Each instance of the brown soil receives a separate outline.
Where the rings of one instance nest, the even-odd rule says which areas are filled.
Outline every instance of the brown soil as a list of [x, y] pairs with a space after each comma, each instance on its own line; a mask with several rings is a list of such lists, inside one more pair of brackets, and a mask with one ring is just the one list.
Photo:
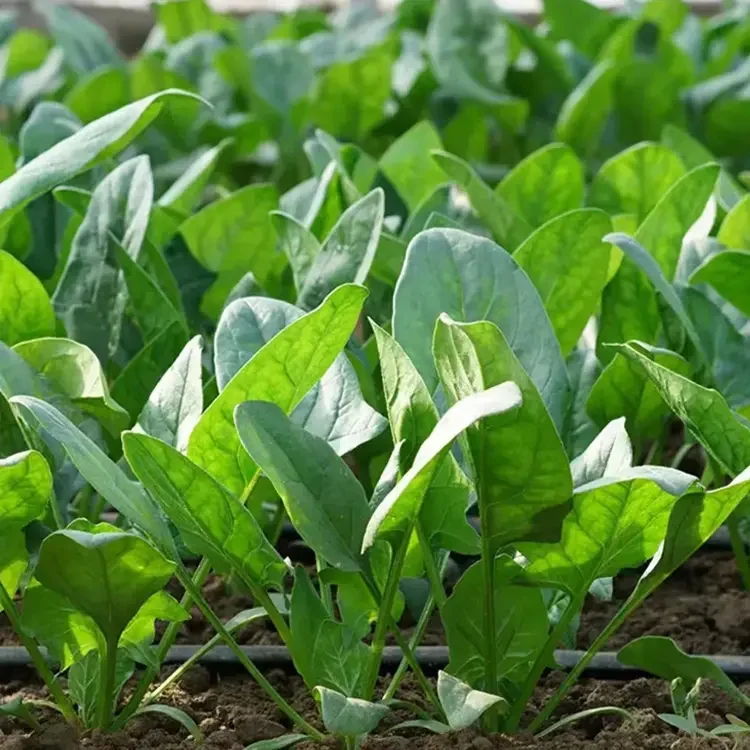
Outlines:
[[[733, 746], [715, 741], [698, 740], [680, 734], [658, 719], [656, 713], [671, 711], [666, 682], [640, 679], [629, 682], [584, 681], [574, 688], [560, 707], [560, 716], [600, 706], [619, 706], [632, 712], [632, 722], [612, 717], [600, 717], [583, 720], [567, 730], [539, 741], [522, 734], [517, 736], [485, 735], [474, 729], [444, 736], [431, 735], [422, 730], [390, 730], [396, 723], [414, 717], [399, 711], [384, 720], [377, 734], [363, 742], [362, 750], [602, 750], [703, 750]], [[205, 750], [241, 750], [256, 741], [281, 736], [291, 730], [288, 720], [254, 683], [243, 675], [222, 679], [198, 667], [181, 684], [164, 695], [164, 702], [179, 707], [194, 718], [205, 734]], [[10, 719], [0, 719], [0, 727], [6, 734], [0, 740], [1, 750], [192, 750], [196, 747], [183, 730], [166, 718], [149, 716], [133, 720], [122, 733], [107, 734], [88, 732], [79, 734], [50, 714], [43, 717], [44, 732], [31, 735]], [[276, 688], [307, 718], [320, 727], [317, 710], [300, 679], [273, 670], [267, 675]], [[739, 710], [725, 695], [707, 684], [702, 693], [699, 725], [708, 729], [723, 722], [725, 714]], [[40, 688], [21, 681], [29, 678], [29, 672], [19, 672], [16, 679], [0, 685], [0, 698], [10, 698], [20, 693], [28, 697], [40, 697]], [[531, 717], [558, 682], [550, 677], [534, 697], [527, 719]], [[412, 685], [406, 682], [400, 697], [425, 705]], [[298, 745], [299, 750], [332, 749], [339, 746], [333, 742], [320, 745], [311, 742]], [[739, 742], [735, 748], [750, 748], [750, 743]]]

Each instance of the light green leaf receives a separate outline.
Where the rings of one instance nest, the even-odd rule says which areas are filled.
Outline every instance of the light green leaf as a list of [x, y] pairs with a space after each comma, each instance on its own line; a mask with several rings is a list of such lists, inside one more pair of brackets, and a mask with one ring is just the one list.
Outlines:
[[493, 706], [500, 704], [499, 708], [507, 708], [507, 702], [499, 696], [472, 689], [469, 685], [441, 670], [438, 674], [437, 689], [440, 702], [447, 719], [452, 730], [459, 730], [467, 728], [476, 722], [486, 710]]
[[321, 712], [325, 728], [331, 733], [338, 736], [353, 737], [364, 735], [374, 730], [380, 722], [391, 710], [385, 705], [374, 703], [359, 699], [347, 697], [336, 691], [322, 686], [317, 686], [316, 691], [321, 703]]
[[13, 216], [33, 199], [118, 153], [143, 131], [158, 114], [165, 98], [192, 96], [172, 88], [134, 102], [91, 123], [26, 164], [0, 185], [0, 225], [7, 224]]
[[411, 242], [394, 297], [393, 331], [395, 337], [416, 367], [430, 391], [434, 393], [438, 380], [431, 349], [432, 334], [438, 317], [444, 313], [459, 321], [489, 320], [500, 328], [514, 352], [538, 388], [555, 423], [561, 425], [567, 405], [569, 388], [565, 367], [555, 335], [536, 289], [514, 260], [492, 241], [456, 229], [432, 229], [421, 233]]
[[564, 144], [552, 143], [532, 153], [522, 161], [500, 182], [495, 191], [507, 204], [533, 228], [537, 228], [559, 215], [582, 207], [584, 196], [584, 174], [583, 165], [571, 148]]
[[750, 315], [750, 289], [747, 283], [750, 272], [750, 252], [742, 250], [728, 250], [712, 255], [690, 277], [690, 284], [706, 283], [713, 287], [724, 299], [732, 304], [746, 315]]
[[209, 30], [220, 31], [229, 22], [218, 14], [214, 12], [204, 0], [169, 0], [171, 1], [157, 3], [154, 7], [154, 11], [159, 24], [163, 28], [167, 41], [171, 44], [175, 44], [199, 32]]
[[164, 716], [179, 724], [188, 731], [195, 743], [199, 745], [203, 744], [204, 739], [203, 734], [194, 720], [184, 711], [176, 707], [168, 705], [152, 703], [141, 707], [135, 712], [134, 716], [153, 714]]
[[632, 467], [633, 459], [633, 449], [625, 427], [625, 418], [619, 418], [609, 422], [583, 453], [571, 463], [571, 472], [575, 488], [603, 478], [617, 477]]
[[[91, 650], [82, 659], [74, 661], [68, 673], [68, 687], [71, 699], [77, 704], [80, 717], [85, 727], [92, 727], [95, 721], [99, 694], [101, 687], [101, 656], [97, 650]], [[116, 668], [114, 690], [114, 695], [118, 696], [127, 680], [133, 675], [134, 669], [133, 661], [124, 650], [118, 650], [116, 657]]]
[[30, 339], [54, 334], [56, 326], [54, 311], [46, 290], [36, 276], [10, 254], [0, 250], [0, 321], [0, 339], [9, 346]]
[[516, 384], [522, 395], [522, 407], [508, 417], [486, 419], [467, 431], [463, 444], [464, 452], [472, 467], [472, 477], [478, 490], [479, 509], [484, 545], [497, 552], [505, 545], [522, 539], [557, 540], [563, 516], [567, 513], [572, 492], [572, 480], [567, 455], [538, 391], [498, 328], [488, 321], [466, 324], [456, 323], [442, 315], [435, 330], [434, 352], [442, 383], [450, 404], [508, 380]]
[[81, 78], [65, 97], [64, 104], [85, 124], [92, 122], [128, 104], [130, 100], [128, 75], [126, 70], [121, 67], [102, 67]]
[[164, 589], [155, 593], [146, 600], [135, 615], [129, 622], [121, 636], [121, 644], [134, 644], [151, 643], [155, 635], [155, 619], [170, 622], [184, 622], [190, 619], [190, 614], [171, 596]]
[[570, 40], [578, 50], [591, 59], [595, 59], [605, 42], [612, 32], [617, 22], [616, 18], [605, 10], [585, 0], [544, 0], [544, 18], [550, 27], [553, 39]]
[[270, 215], [278, 238], [279, 247], [286, 257], [291, 268], [297, 293], [301, 292], [306, 278], [316, 258], [320, 252], [321, 246], [317, 239], [308, 228], [294, 217], [282, 211], [272, 211]]
[[289, 414], [334, 362], [346, 343], [359, 317], [367, 292], [362, 286], [345, 285], [332, 292], [319, 307], [283, 329], [234, 375], [217, 398], [206, 410], [190, 436], [187, 453], [193, 461], [208, 471], [234, 493], [241, 494], [254, 471], [242, 448], [234, 426], [233, 409], [245, 400], [265, 400], [276, 404]]
[[592, 388], [600, 373], [600, 366], [593, 348], [585, 344], [579, 346], [568, 358], [566, 362], [571, 389], [571, 396], [563, 425], [562, 436], [569, 457], [575, 457], [581, 454], [591, 442], [597, 433], [597, 429], [593, 421], [587, 413], [586, 408], [586, 403]]
[[132, 470], [179, 531], [187, 547], [196, 553], [208, 557], [217, 568], [236, 570], [244, 579], [264, 586], [271, 585], [280, 588], [282, 579], [287, 571], [286, 565], [265, 536], [251, 512], [207, 473], [173, 448], [155, 438], [133, 432], [124, 432], [123, 437], [124, 454]]
[[734, 205], [723, 220], [717, 236], [718, 240], [730, 249], [750, 249], [750, 196], [746, 195]]
[[542, 299], [564, 356], [573, 350], [588, 321], [597, 310], [602, 292], [607, 281], [610, 258], [610, 248], [602, 239], [611, 232], [612, 222], [604, 212], [594, 209], [582, 209], [563, 214], [545, 224], [524, 241], [514, 255], [514, 259], [528, 275]]
[[255, 47], [251, 52], [252, 84], [255, 91], [276, 113], [288, 117], [296, 104], [306, 98], [314, 82], [314, 71], [309, 56], [302, 51], [298, 43], [291, 40], [280, 39], [266, 42]]

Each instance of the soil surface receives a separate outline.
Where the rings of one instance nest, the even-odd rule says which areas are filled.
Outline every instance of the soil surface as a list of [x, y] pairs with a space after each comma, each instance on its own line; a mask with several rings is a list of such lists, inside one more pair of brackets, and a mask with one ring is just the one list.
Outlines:
[[[681, 734], [659, 719], [656, 714], [671, 711], [666, 682], [639, 678], [629, 682], [610, 682], [585, 680], [575, 687], [560, 707], [559, 716], [601, 706], [618, 706], [631, 712], [632, 720], [606, 716], [587, 719], [539, 741], [527, 736], [485, 735], [474, 729], [441, 736], [428, 734], [425, 730], [390, 729], [396, 724], [414, 716], [398, 710], [382, 721], [377, 733], [363, 743], [362, 750], [588, 750], [707, 750], [724, 747], [750, 748], [750, 743], [741, 739], [737, 744], [698, 739]], [[181, 685], [171, 688], [163, 697], [164, 702], [180, 708], [193, 717], [205, 734], [205, 750], [242, 750], [254, 742], [281, 736], [291, 731], [289, 721], [249, 678], [242, 676], [220, 678], [199, 667], [186, 676]], [[183, 729], [166, 718], [152, 716], [136, 718], [120, 733], [85, 732], [80, 734], [49, 713], [42, 717], [43, 732], [31, 735], [11, 719], [0, 719], [0, 727], [6, 734], [0, 738], [1, 750], [194, 750], [196, 746]], [[276, 688], [307, 718], [320, 727], [317, 709], [300, 679], [272, 670], [267, 675]], [[725, 714], [740, 711], [726, 695], [707, 684], [703, 689], [698, 719], [700, 727], [711, 728], [724, 722]], [[18, 678], [0, 685], [0, 700], [20, 695], [39, 698], [43, 691], [37, 686], [28, 684], [31, 672], [24, 670], [14, 675]], [[559, 683], [551, 676], [536, 692], [526, 718], [527, 722]], [[424, 705], [420, 695], [407, 680], [399, 697]], [[296, 746], [300, 750], [332, 749], [339, 746], [333, 741], [322, 744], [304, 742]], [[750, 693], [750, 683], [742, 688]]]

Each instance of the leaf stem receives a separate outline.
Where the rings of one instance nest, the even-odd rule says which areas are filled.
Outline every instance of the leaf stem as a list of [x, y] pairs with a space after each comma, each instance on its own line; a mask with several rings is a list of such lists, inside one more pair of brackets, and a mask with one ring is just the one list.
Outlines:
[[27, 636], [22, 627], [19, 613], [12, 599], [0, 582], [0, 607], [5, 613], [21, 643], [28, 653], [39, 675], [44, 682], [50, 694], [58, 706], [65, 719], [72, 724], [77, 724], [77, 718], [75, 710], [70, 700], [63, 690], [47, 664], [45, 659], [35, 641]]
[[320, 574], [326, 567], [325, 563], [316, 553], [316, 570], [318, 574], [318, 582], [321, 599], [326, 610], [332, 618], [334, 615], [334, 607], [331, 586], [323, 581]]
[[444, 566], [440, 567], [437, 563], [423, 527], [421, 523], [418, 519], [415, 525], [416, 532], [421, 549], [427, 576], [430, 583], [431, 593], [438, 608], [441, 612], [447, 600], [444, 588], [443, 581]]
[[730, 516], [727, 523], [730, 539], [731, 546], [736, 559], [737, 565], [741, 575], [743, 586], [746, 591], [750, 589], [750, 561], [748, 558], [747, 549], [741, 535], [738, 514], [735, 513]]
[[202, 595], [200, 589], [196, 588], [184, 568], [178, 567], [176, 573], [182, 584], [198, 606], [203, 614], [217, 633], [244, 667], [287, 717], [304, 732], [314, 739], [319, 741], [325, 738], [323, 734], [304, 719], [275, 689], [262, 673], [247, 656], [206, 602]]
[[103, 730], [107, 730], [112, 722], [116, 676], [118, 638], [106, 638], [104, 651], [100, 656], [100, 683], [98, 701], [97, 726]]

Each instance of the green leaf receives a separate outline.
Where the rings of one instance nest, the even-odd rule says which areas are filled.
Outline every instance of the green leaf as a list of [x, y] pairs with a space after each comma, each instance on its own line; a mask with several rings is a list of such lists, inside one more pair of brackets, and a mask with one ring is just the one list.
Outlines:
[[[518, 586], [511, 583], [523, 569], [505, 556], [500, 556], [494, 559], [495, 571], [495, 641], [494, 645], [497, 665], [496, 673], [503, 677], [503, 692], [507, 691], [507, 698], [514, 696], [512, 686], [522, 682], [534, 661], [547, 636], [548, 626], [547, 613], [540, 590], [530, 587]], [[442, 611], [450, 658], [447, 670], [450, 674], [477, 690], [483, 690], [486, 686], [487, 645], [483, 641], [483, 628], [486, 604], [484, 597], [477, 594], [483, 590], [485, 573], [482, 561], [472, 565], [459, 580]]]
[[[68, 673], [68, 687], [71, 699], [77, 704], [80, 717], [85, 727], [92, 727], [95, 720], [99, 694], [101, 687], [101, 656], [97, 650], [91, 650], [81, 659], [76, 661], [72, 664]], [[115, 695], [119, 695], [122, 688], [133, 673], [133, 662], [123, 650], [118, 650], [115, 683]]]
[[467, 324], [456, 323], [442, 315], [435, 330], [434, 352], [442, 383], [450, 404], [508, 380], [517, 384], [522, 396], [522, 406], [511, 418], [499, 417], [484, 420], [467, 431], [463, 450], [472, 465], [472, 476], [479, 495], [479, 508], [484, 546], [497, 552], [506, 544], [524, 539], [557, 540], [563, 516], [567, 513], [572, 492], [572, 482], [568, 459], [561, 441], [538, 391], [498, 328], [487, 321]]
[[514, 255], [514, 259], [528, 275], [541, 297], [564, 356], [573, 350], [591, 316], [596, 312], [607, 278], [610, 259], [610, 248], [601, 238], [611, 232], [611, 221], [604, 212], [594, 209], [582, 209], [563, 214], [545, 224], [524, 241]]
[[0, 536], [1, 545], [0, 549], [0, 585], [10, 597], [14, 597], [28, 567], [29, 555], [26, 546], [25, 534], [19, 530], [3, 532]]
[[446, 412], [420, 447], [415, 456], [411, 467], [377, 507], [368, 523], [362, 549], [367, 549], [375, 543], [376, 539], [409, 532], [422, 507], [425, 495], [452, 443], [462, 432], [469, 429], [477, 422], [496, 415], [502, 420], [508, 414], [514, 415], [522, 404], [521, 393], [514, 382], [502, 382], [488, 385], [487, 390], [480, 389], [460, 399], [456, 398], [452, 407]]
[[154, 714], [166, 717], [179, 724], [188, 731], [194, 741], [198, 744], [203, 744], [203, 734], [194, 720], [185, 712], [177, 707], [161, 704], [152, 704], [142, 706], [135, 712], [134, 717], [139, 715]]
[[[668, 413], [668, 409], [660, 396], [656, 387], [638, 365], [630, 360], [621, 353], [617, 353], [607, 366], [593, 385], [586, 403], [586, 410], [596, 424], [602, 427], [618, 417], [625, 416], [630, 435], [640, 441], [656, 438], [662, 429], [664, 420]], [[642, 345], [656, 362], [664, 368], [686, 376], [690, 370], [689, 363], [677, 354], [668, 350]]]
[[161, 378], [149, 397], [138, 418], [135, 431], [140, 431], [157, 438], [184, 453], [187, 448], [188, 440], [193, 429], [199, 420], [203, 410], [202, 373], [202, 341], [200, 336], [196, 336], [188, 343], [174, 362]]
[[717, 239], [727, 247], [733, 249], [750, 249], [750, 196], [746, 195], [733, 206], [724, 219], [718, 232]]
[[568, 40], [574, 43], [574, 47], [590, 58], [594, 60], [616, 25], [618, 20], [609, 13], [586, 0], [544, 0], [544, 18], [550, 27], [553, 39]]
[[730, 409], [723, 397], [714, 390], [705, 388], [682, 376], [667, 369], [654, 361], [653, 354], [632, 344], [627, 344], [616, 347], [643, 371], [654, 384], [665, 403], [685, 425], [717, 463], [732, 475], [739, 475], [750, 463], [750, 429], [740, 417]]
[[204, 0], [171, 0], [167, 2], [161, 2], [155, 5], [154, 11], [159, 24], [164, 30], [167, 42], [175, 44], [197, 33], [210, 30], [217, 31], [222, 30], [228, 21], [212, 10]]
[[489, 320], [500, 328], [514, 352], [537, 386], [556, 424], [562, 424], [568, 398], [567, 374], [555, 335], [538, 294], [530, 280], [511, 257], [490, 240], [455, 229], [431, 229], [419, 234], [410, 244], [394, 298], [393, 332], [395, 337], [414, 364], [431, 392], [435, 391], [438, 380], [431, 349], [432, 334], [438, 317], [444, 313], [459, 321]]
[[330, 565], [343, 570], [360, 571], [362, 566], [360, 555], [364, 533], [370, 516], [370, 509], [361, 485], [343, 461], [327, 443], [296, 425], [275, 404], [258, 401], [248, 401], [238, 406], [235, 411], [237, 430], [245, 450], [274, 485], [293, 524], [307, 544]]
[[415, 211], [435, 190], [445, 182], [444, 173], [430, 155], [431, 151], [443, 149], [440, 136], [433, 124], [427, 120], [422, 120], [407, 131], [391, 144], [379, 161], [379, 168], [388, 179], [411, 212]]
[[522, 543], [519, 548], [529, 562], [523, 576], [539, 585], [564, 590], [576, 599], [584, 595], [598, 578], [612, 577], [625, 568], [636, 568], [652, 557], [664, 539], [671, 511], [677, 501], [695, 482], [695, 477], [670, 468], [645, 466], [623, 471], [615, 476], [604, 477], [575, 489], [573, 509], [564, 521], [561, 541], [552, 544]]
[[[613, 105], [613, 86], [616, 79], [616, 69], [610, 61], [602, 61], [592, 68], [569, 95], [561, 106], [555, 126], [554, 137], [570, 146], [582, 158], [589, 157], [597, 150]], [[585, 2], [587, 7], [594, 7]]]
[[440, 151], [433, 151], [432, 156], [447, 176], [465, 190], [473, 208], [492, 233], [495, 240], [509, 252], [513, 252], [528, 236], [532, 230], [525, 220], [514, 211], [512, 207], [485, 183], [468, 163], [449, 153]]
[[353, 737], [364, 735], [374, 730], [385, 716], [390, 713], [390, 709], [383, 704], [378, 704], [359, 699], [347, 697], [336, 691], [322, 686], [317, 686], [316, 691], [321, 704], [321, 712], [326, 731], [338, 736]]
[[599, 375], [600, 367], [593, 347], [585, 344], [576, 349], [568, 358], [566, 362], [571, 389], [571, 396], [563, 425], [562, 436], [569, 457], [576, 457], [582, 453], [594, 438], [597, 432], [596, 426], [586, 411], [586, 403], [595, 382]]
[[64, 101], [65, 105], [85, 124], [92, 122], [128, 104], [130, 100], [128, 75], [126, 70], [121, 67], [102, 67], [82, 77], [66, 95]]
[[571, 470], [574, 488], [580, 487], [596, 480], [612, 477], [618, 477], [632, 467], [633, 461], [633, 449], [625, 427], [625, 418], [619, 418], [612, 421], [601, 431], [584, 452], [571, 463]]
[[321, 246], [317, 239], [308, 228], [294, 217], [282, 211], [273, 211], [270, 215], [276, 232], [278, 236], [278, 246], [286, 257], [291, 268], [297, 293], [301, 291], [305, 280], [316, 258], [320, 252]]
[[303, 52], [298, 44], [290, 40], [280, 39], [266, 42], [255, 47], [251, 53], [252, 85], [258, 96], [278, 114], [289, 117], [296, 105], [307, 97], [314, 82], [314, 73], [309, 56]]
[[288, 734], [276, 738], [257, 741], [246, 747], [245, 750], [285, 750], [299, 743], [308, 739], [308, 735], [298, 734]]
[[732, 681], [721, 668], [710, 659], [705, 657], [688, 655], [678, 647], [672, 639], [658, 636], [645, 636], [633, 640], [618, 652], [617, 659], [621, 663], [650, 673], [670, 681], [679, 678], [685, 680], [688, 689], [700, 679], [710, 679], [735, 700], [742, 704], [748, 705], [749, 699]]
[[166, 555], [170, 559], [178, 559], [169, 527], [151, 500], [138, 484], [130, 480], [115, 463], [110, 460], [104, 452], [52, 405], [31, 396], [16, 396], [10, 400], [13, 405], [21, 408], [24, 420], [41, 432], [45, 440], [50, 437], [60, 443], [80, 473], [93, 488], [132, 523], [144, 530]]
[[711, 256], [690, 276], [690, 284], [706, 283], [710, 285], [726, 300], [735, 306], [745, 315], [750, 315], [750, 291], [746, 283], [750, 269], [750, 252], [742, 250], [727, 250]]
[[265, 536], [251, 512], [207, 473], [173, 448], [155, 438], [133, 432], [124, 432], [123, 437], [124, 454], [132, 470], [179, 531], [187, 547], [196, 553], [208, 557], [214, 566], [224, 570], [232, 569], [251, 582], [279, 587], [288, 568]]
[[500, 704], [500, 708], [507, 708], [507, 702], [499, 696], [472, 689], [469, 685], [441, 670], [438, 674], [437, 689], [440, 702], [451, 729], [455, 731], [467, 728], [476, 722], [484, 712], [493, 706]]
[[377, 188], [348, 208], [333, 228], [309, 268], [300, 291], [297, 304], [304, 309], [311, 309], [321, 303], [325, 297], [341, 284], [349, 283], [362, 284], [369, 273], [379, 241], [384, 215], [385, 197], [382, 188]]
[[0, 299], [0, 339], [9, 346], [26, 340], [54, 334], [56, 327], [54, 311], [44, 287], [35, 275], [11, 255], [0, 250], [0, 278], [2, 279]]
[[[399, 344], [379, 326], [372, 324], [378, 347], [384, 394], [394, 444], [402, 446], [397, 456], [396, 472], [405, 472], [412, 463], [420, 447], [428, 438], [439, 422], [440, 415], [423, 380]], [[468, 505], [470, 484], [449, 451], [438, 466], [425, 494], [419, 516], [424, 532], [432, 547], [450, 549], [465, 554], [478, 553], [478, 541], [476, 533], [467, 521], [466, 512]], [[395, 487], [397, 475], [392, 483]]]
[[509, 206], [533, 228], [537, 228], [559, 215], [582, 207], [584, 196], [584, 174], [583, 165], [571, 148], [564, 144], [552, 143], [534, 152], [517, 165], [494, 190]]
[[152, 177], [148, 157], [140, 156], [125, 162], [109, 174], [94, 191], [85, 216], [73, 240], [69, 256], [52, 300], [56, 311], [61, 318], [70, 336], [88, 345], [104, 363], [116, 351], [119, 344], [121, 324], [127, 300], [127, 291], [115, 261], [116, 243], [120, 240], [126, 253], [134, 260], [138, 258], [145, 236], [152, 204], [153, 190]]
[[242, 448], [234, 426], [233, 409], [245, 400], [265, 400], [277, 404], [286, 413], [291, 413], [310, 389], [326, 372], [341, 352], [357, 321], [367, 293], [363, 286], [345, 285], [332, 292], [319, 307], [283, 329], [234, 375], [215, 400], [206, 410], [190, 436], [187, 453], [193, 461], [210, 472], [233, 493], [241, 494], [254, 471]]
[[14, 351], [33, 367], [53, 385], [56, 391], [63, 394], [75, 405], [94, 416], [116, 438], [122, 429], [128, 426], [130, 419], [127, 413], [110, 395], [105, 375], [95, 354], [86, 346], [70, 339], [56, 338], [41, 338], [15, 345]]
[[117, 643], [124, 630], [147, 599], [164, 587], [173, 574], [175, 565], [167, 561], [155, 548], [138, 536], [122, 533], [91, 534], [79, 531], [65, 530], [55, 532], [45, 538], [41, 546], [35, 575], [42, 585], [67, 599], [78, 609], [94, 620], [107, 641]]
[[236, 271], [241, 273], [252, 271], [259, 283], [265, 287], [277, 276], [283, 264], [283, 258], [273, 252], [275, 235], [268, 213], [278, 207], [278, 197], [275, 187], [261, 184], [244, 187], [228, 196], [212, 203], [187, 219], [179, 228], [192, 255], [209, 270], [216, 272]]
[[147, 599], [134, 617], [130, 621], [121, 636], [121, 644], [133, 644], [152, 643], [155, 635], [155, 619], [171, 622], [184, 622], [190, 619], [190, 614], [171, 596], [166, 591], [160, 590]]
[[611, 214], [629, 213], [635, 215], [639, 225], [673, 185], [686, 173], [680, 159], [671, 149], [656, 143], [643, 143], [632, 147], [609, 159], [602, 167], [592, 182], [588, 198], [590, 205], [600, 208]]
[[0, 185], [0, 225], [6, 225], [13, 216], [32, 200], [53, 188], [115, 155], [124, 148], [146, 128], [158, 114], [165, 98], [192, 96], [184, 92], [170, 89], [136, 101], [88, 125], [43, 153], [25, 165]]
[[[384, 419], [368, 405], [362, 396], [355, 372], [345, 353], [340, 353], [331, 366], [291, 413], [292, 420], [309, 432], [328, 441], [339, 455], [344, 455], [381, 433], [387, 427]], [[303, 311], [283, 301], [257, 297], [239, 300], [228, 307], [222, 315], [214, 339], [215, 372], [219, 389], [223, 390], [230, 381], [255, 354], [277, 334], [303, 316]]]

